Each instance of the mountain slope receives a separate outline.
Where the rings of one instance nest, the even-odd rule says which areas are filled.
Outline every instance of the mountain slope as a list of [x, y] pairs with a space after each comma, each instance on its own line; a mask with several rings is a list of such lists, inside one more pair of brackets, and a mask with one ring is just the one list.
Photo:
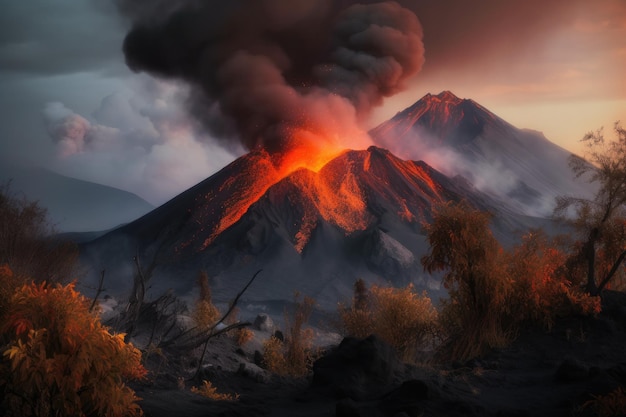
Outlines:
[[106, 230], [134, 220], [153, 209], [152, 205], [134, 194], [114, 188], [65, 176], [40, 168], [22, 168], [3, 163], [0, 167], [0, 181], [11, 181], [11, 191], [22, 194], [29, 200], [38, 201], [41, 206], [47, 209], [49, 219], [59, 232], [86, 232]]
[[436, 95], [428, 94], [414, 104], [370, 132], [376, 143], [388, 149], [403, 158], [412, 159], [421, 158], [437, 169], [451, 176], [458, 175], [464, 176], [479, 189], [496, 197], [513, 209], [529, 215], [546, 216], [550, 214], [556, 196], [566, 194], [590, 197], [593, 193], [593, 187], [581, 180], [576, 180], [568, 166], [569, 152], [549, 141], [539, 132], [519, 129], [511, 125], [472, 100], [458, 98], [448, 90]]
[[132, 281], [132, 256], [138, 254], [145, 269], [152, 273], [150, 286], [155, 293], [173, 287], [179, 294], [191, 294], [198, 270], [206, 270], [213, 279], [212, 286], [215, 299], [222, 301], [234, 296], [256, 270], [265, 269], [262, 275], [247, 295], [252, 301], [290, 300], [295, 290], [315, 297], [322, 306], [332, 309], [339, 300], [349, 297], [354, 280], [361, 277], [370, 282], [390, 282], [401, 286], [413, 281], [419, 288], [437, 287], [422, 271], [419, 260], [427, 248], [420, 224], [430, 219], [433, 206], [444, 201], [465, 199], [479, 208], [499, 213], [493, 230], [504, 240], [513, 238], [515, 231], [538, 225], [537, 220], [515, 215], [463, 181], [449, 178], [422, 162], [403, 161], [384, 149], [372, 147], [362, 151], [345, 151], [316, 172], [300, 169], [271, 184], [271, 164], [262, 153], [256, 152], [243, 156], [211, 177], [143, 217], [83, 246], [83, 258], [90, 264], [107, 269], [108, 287], [120, 293], [127, 292]]

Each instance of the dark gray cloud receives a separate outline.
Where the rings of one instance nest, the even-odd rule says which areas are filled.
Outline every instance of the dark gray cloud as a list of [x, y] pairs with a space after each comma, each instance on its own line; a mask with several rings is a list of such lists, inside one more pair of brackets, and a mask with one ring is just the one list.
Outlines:
[[134, 26], [124, 41], [125, 60], [131, 69], [161, 76], [184, 79], [204, 93], [193, 105], [194, 113], [221, 134], [234, 133], [248, 149], [259, 147], [272, 151], [282, 151], [300, 145], [303, 136], [322, 141], [342, 133], [358, 131], [359, 122], [368, 116], [373, 106], [381, 105], [383, 99], [406, 87], [406, 81], [420, 70], [423, 63], [422, 29], [418, 19], [412, 11], [393, 1], [369, 1], [364, 4], [354, 1], [308, 0], [243, 0], [228, 2], [220, 0], [192, 0], [171, 2], [169, 7], [159, 11], [153, 3], [119, 0], [120, 8], [131, 17]]
[[122, 57], [120, 50], [125, 30], [113, 5], [105, 0], [53, 0], [32, 0], [24, 1], [0, 0], [0, 73], [16, 73], [22, 75], [31, 74], [40, 76], [91, 71], [118, 73], [122, 71]]

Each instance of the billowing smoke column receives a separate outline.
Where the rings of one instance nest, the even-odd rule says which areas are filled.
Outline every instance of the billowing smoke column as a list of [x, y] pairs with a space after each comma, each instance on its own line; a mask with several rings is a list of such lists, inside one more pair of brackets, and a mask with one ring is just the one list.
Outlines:
[[373, 107], [402, 89], [406, 80], [420, 70], [424, 60], [421, 25], [413, 12], [395, 1], [370, 1], [360, 2], [341, 0], [118, 0], [120, 9], [131, 18], [133, 25], [124, 42], [124, 51], [128, 66], [135, 71], [144, 71], [161, 76], [181, 78], [198, 87], [192, 105], [193, 111], [220, 138], [237, 138], [249, 149], [263, 148], [271, 153], [289, 151], [298, 148], [354, 145], [354, 141], [367, 137], [359, 126]]

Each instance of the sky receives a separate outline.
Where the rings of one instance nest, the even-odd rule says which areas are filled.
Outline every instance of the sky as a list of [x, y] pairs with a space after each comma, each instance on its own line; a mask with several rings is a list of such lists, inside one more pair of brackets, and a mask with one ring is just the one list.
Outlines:
[[[158, 79], [144, 73], [135, 73], [127, 67], [121, 45], [131, 24], [127, 17], [122, 16], [111, 0], [0, 0], [0, 162], [44, 166], [59, 173], [132, 191], [156, 206], [206, 178], [246, 151], [240, 146], [225, 143], [207, 130], [187, 110], [188, 98], [195, 92], [181, 81]], [[448, 90], [463, 98], [471, 98], [517, 127], [542, 131], [548, 139], [573, 152], [580, 152], [579, 139], [587, 132], [604, 126], [608, 134], [614, 121], [626, 119], [626, 0], [535, 0], [517, 1], [495, 0], [406, 0], [414, 9], [423, 28], [425, 57], [421, 71], [406, 83], [406, 90], [388, 99], [364, 123], [371, 128], [418, 100], [422, 95]]]

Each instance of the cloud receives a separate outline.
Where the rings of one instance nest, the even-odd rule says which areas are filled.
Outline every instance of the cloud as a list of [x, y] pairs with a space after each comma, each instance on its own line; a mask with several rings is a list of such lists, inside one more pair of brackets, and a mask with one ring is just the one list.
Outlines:
[[50, 75], [90, 71], [118, 73], [125, 71], [120, 45], [123, 39], [124, 29], [113, 5], [104, 0], [85, 0], [81, 1], [69, 0], [30, 0], [26, 1], [3, 1], [0, 16], [0, 73], [9, 73], [39, 75]]
[[119, 92], [104, 98], [96, 111], [89, 117], [76, 113], [60, 102], [47, 103], [42, 112], [48, 134], [57, 147], [58, 159], [54, 167], [62, 173], [122, 188], [140, 195], [155, 204], [159, 204], [204, 179], [235, 158], [239, 153], [225, 150], [203, 131], [202, 127], [186, 113], [184, 103], [187, 96], [187, 88], [175, 84], [144, 78], [142, 83], [134, 92]]

